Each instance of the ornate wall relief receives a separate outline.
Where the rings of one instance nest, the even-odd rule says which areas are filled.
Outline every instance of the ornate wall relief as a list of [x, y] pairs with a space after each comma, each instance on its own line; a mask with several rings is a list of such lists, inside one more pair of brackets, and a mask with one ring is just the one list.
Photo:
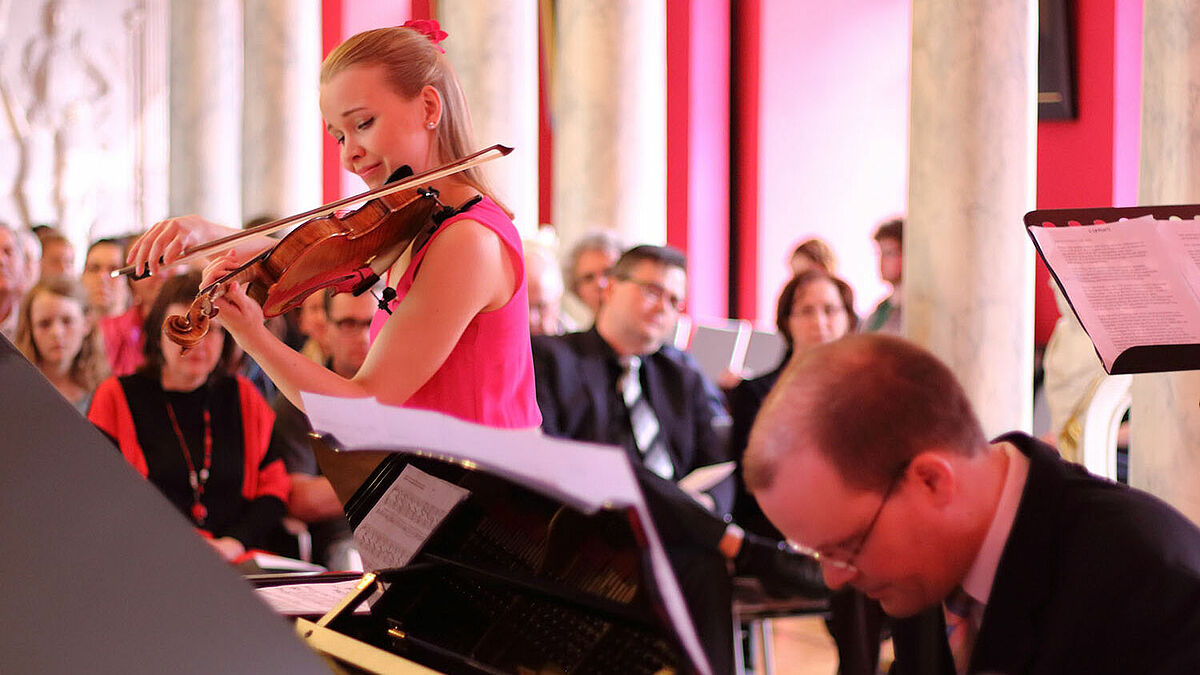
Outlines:
[[165, 215], [167, 138], [166, 0], [107, 0], [102, 3], [86, 3], [79, 0], [0, 0], [0, 199], [0, 218], [19, 226], [55, 223], [81, 248], [95, 238], [138, 231]]

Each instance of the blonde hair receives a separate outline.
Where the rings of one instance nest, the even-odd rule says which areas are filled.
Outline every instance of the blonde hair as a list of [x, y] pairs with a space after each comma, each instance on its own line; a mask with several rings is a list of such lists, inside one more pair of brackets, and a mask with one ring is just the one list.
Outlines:
[[830, 275], [834, 274], [836, 259], [832, 249], [826, 242], [818, 238], [810, 238], [796, 246], [791, 255], [791, 260], [800, 255]]
[[[85, 293], [79, 283], [65, 276], [40, 281], [26, 295], [21, 305], [14, 342], [18, 349], [35, 365], [41, 368], [43, 359], [33, 338], [31, 310], [34, 299], [43, 293], [54, 295], [75, 301], [81, 308], [86, 323], [90, 311]], [[109, 366], [96, 326], [91, 324], [84, 337], [79, 351], [72, 361], [68, 374], [72, 382], [90, 392], [109, 374]]]
[[[403, 27], [387, 27], [361, 32], [347, 39], [327, 55], [321, 67], [320, 82], [324, 84], [343, 71], [358, 65], [379, 65], [384, 68], [386, 80], [396, 93], [408, 99], [416, 97], [426, 85], [431, 86], [441, 95], [442, 115], [437, 127], [436, 146], [438, 164], [450, 163], [476, 151], [469, 111], [460, 83], [449, 62], [441, 51], [428, 37], [414, 29]], [[458, 175], [464, 182], [494, 201], [512, 218], [512, 213], [500, 202], [479, 168], [475, 167]]]

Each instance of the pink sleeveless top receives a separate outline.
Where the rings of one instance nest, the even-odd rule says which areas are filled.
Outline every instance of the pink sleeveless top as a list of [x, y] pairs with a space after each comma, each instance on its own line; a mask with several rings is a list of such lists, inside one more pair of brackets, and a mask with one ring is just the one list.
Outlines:
[[[541, 416], [536, 400], [529, 329], [527, 289], [520, 238], [513, 223], [496, 203], [486, 197], [466, 212], [448, 219], [416, 255], [395, 287], [398, 296], [391, 306], [401, 302], [411, 288], [424, 256], [436, 238], [457, 220], [473, 219], [499, 235], [516, 266], [517, 290], [505, 305], [493, 311], [479, 313], [470, 322], [443, 364], [423, 386], [416, 391], [404, 405], [408, 407], [444, 412], [461, 419], [502, 428], [526, 428], [540, 426]], [[370, 336], [373, 343], [389, 314], [379, 309], [373, 319]], [[463, 273], [470, 273], [469, 261], [464, 261]]]

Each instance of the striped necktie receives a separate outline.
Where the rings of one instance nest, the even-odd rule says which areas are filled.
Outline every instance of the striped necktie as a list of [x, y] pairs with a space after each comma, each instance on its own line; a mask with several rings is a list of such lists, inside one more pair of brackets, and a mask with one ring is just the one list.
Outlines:
[[947, 630], [947, 639], [955, 665], [956, 672], [963, 675], [967, 670], [975, 642], [977, 630], [975, 610], [981, 604], [959, 587], [944, 602], [945, 617]]
[[635, 443], [646, 467], [664, 479], [671, 480], [674, 476], [674, 468], [662, 436], [660, 423], [642, 389], [640, 381], [640, 373], [641, 359], [635, 355], [623, 360], [623, 371], [617, 383], [628, 413]]

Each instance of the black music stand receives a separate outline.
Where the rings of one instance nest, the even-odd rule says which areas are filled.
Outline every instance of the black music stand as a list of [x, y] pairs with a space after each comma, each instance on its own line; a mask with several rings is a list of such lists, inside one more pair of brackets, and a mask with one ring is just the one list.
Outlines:
[[0, 631], [0, 673], [181, 673], [248, 672], [328, 673], [320, 658], [306, 648], [286, 623], [255, 598], [252, 589], [198, 537], [187, 521], [146, 481], [127, 465], [112, 444], [79, 414], [7, 340], [0, 337], [0, 379], [4, 441], [0, 445], [0, 541], [6, 542], [0, 560], [0, 607], [4, 629]]
[[[1026, 231], [1047, 268], [1078, 318], [1079, 314], [1066, 288], [1059, 277], [1046, 261], [1045, 256], [1033, 234], [1032, 228], [1086, 226], [1108, 223], [1150, 215], [1160, 220], [1175, 218], [1192, 219], [1200, 215], [1200, 204], [1154, 205], [1148, 206], [1063, 209], [1042, 209], [1025, 213], [1024, 220]], [[1114, 359], [1111, 369], [1105, 368], [1109, 375], [1193, 370], [1200, 369], [1200, 344], [1168, 344], [1161, 345], [1129, 347]]]

